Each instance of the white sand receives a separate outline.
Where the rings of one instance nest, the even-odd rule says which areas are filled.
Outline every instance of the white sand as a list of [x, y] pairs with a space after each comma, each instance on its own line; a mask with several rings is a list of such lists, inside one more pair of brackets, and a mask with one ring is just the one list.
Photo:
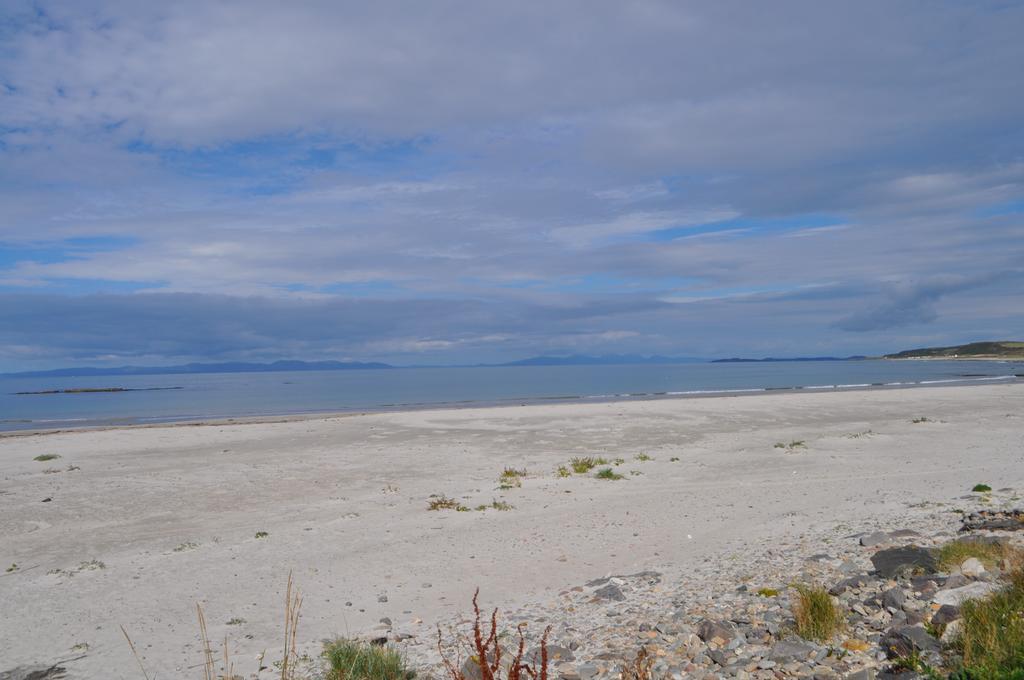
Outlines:
[[[128, 628], [151, 674], [161, 678], [199, 677], [195, 602], [203, 602], [213, 639], [231, 636], [238, 672], [249, 673], [260, 649], [277, 659], [284, 585], [290, 570], [306, 596], [299, 636], [312, 652], [319, 637], [367, 632], [385, 615], [400, 628], [463, 612], [474, 587], [480, 586], [489, 605], [512, 606], [603, 575], [653, 568], [678, 568], [735, 553], [755, 539], [796, 540], [842, 523], [863, 531], [920, 501], [949, 501], [982, 481], [996, 487], [1024, 485], [1024, 384], [791, 394], [414, 412], [236, 425], [150, 427], [0, 438], [0, 669], [73, 657], [72, 646], [87, 642], [86, 657], [68, 664], [72, 677], [141, 678], [118, 626]], [[623, 481], [555, 477], [555, 468], [577, 454], [625, 458]], [[499, 498], [516, 506], [509, 512], [427, 512], [426, 499], [435, 492], [457, 497], [470, 507]], [[497, 476], [506, 465], [531, 471], [520, 490], [497, 491]], [[47, 573], [96, 559], [106, 568], [66, 575]], [[772, 444], [804, 439], [808, 447], [789, 452]], [[57, 452], [59, 460], [35, 463], [33, 456]], [[643, 451], [656, 460], [633, 461]], [[920, 415], [934, 422], [911, 424]], [[13, 561], [20, 571], [3, 573]]]

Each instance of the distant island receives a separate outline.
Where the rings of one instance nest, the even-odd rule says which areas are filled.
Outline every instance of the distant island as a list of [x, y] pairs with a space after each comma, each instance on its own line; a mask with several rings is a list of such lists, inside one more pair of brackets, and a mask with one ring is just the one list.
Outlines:
[[884, 355], [884, 359], [987, 359], [1024, 360], [1024, 342], [1018, 341], [984, 341], [955, 346], [945, 347], [921, 348], [902, 351], [897, 353]]
[[488, 364], [483, 366], [499, 367], [510, 366], [569, 366], [578, 365], [582, 366], [595, 365], [651, 365], [693, 363], [705, 363], [705, 359], [686, 357], [650, 356], [634, 355], [602, 355], [598, 356], [578, 355], [570, 355], [568, 356], [539, 356], [498, 364]]
[[327, 361], [309, 362], [293, 360], [284, 360], [271, 363], [228, 362], [224, 363], [192, 363], [180, 365], [164, 366], [79, 367], [3, 374], [7, 377], [80, 377], [103, 376], [145, 375], [170, 375], [183, 374], [311, 371], [389, 369], [395, 367], [384, 363], [376, 363]]
[[845, 357], [810, 357], [776, 358], [772, 357], [762, 358], [729, 358], [713, 360], [711, 363], [739, 363], [762, 362], [809, 362], [832, 361], [851, 361], [868, 359], [868, 357], [860, 355]]

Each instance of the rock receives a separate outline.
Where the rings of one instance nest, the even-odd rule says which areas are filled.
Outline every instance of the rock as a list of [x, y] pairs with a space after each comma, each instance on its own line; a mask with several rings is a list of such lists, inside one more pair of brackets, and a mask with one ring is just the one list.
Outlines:
[[724, 645], [736, 636], [736, 627], [728, 621], [705, 619], [698, 625], [697, 634], [705, 643], [713, 642], [720, 646]]
[[[559, 645], [549, 644], [547, 647], [549, 663], [554, 664], [559, 664], [574, 661], [575, 657], [572, 651], [565, 647]], [[524, 656], [523, 661], [533, 667], [539, 666], [541, 658], [541, 651], [539, 646], [528, 651]]]
[[879, 532], [875, 532], [861, 536], [859, 542], [861, 546], [870, 547], [882, 544], [888, 542], [890, 539], [889, 535], [885, 532]]
[[10, 670], [0, 672], [0, 680], [57, 680], [65, 677], [66, 669], [58, 665], [46, 666], [39, 665], [35, 666], [20, 666]]
[[943, 605], [934, 613], [931, 619], [931, 623], [938, 625], [945, 625], [960, 618], [960, 608], [955, 605]]
[[867, 668], [845, 675], [845, 680], [875, 680], [875, 671], [871, 668]]
[[884, 578], [892, 578], [907, 572], [922, 569], [929, 572], [937, 570], [937, 563], [931, 552], [916, 546], [906, 546], [881, 550], [871, 556], [871, 561], [877, 572]]
[[960, 570], [963, 575], [970, 578], [976, 578], [986, 571], [985, 567], [978, 558], [971, 557], [964, 561], [960, 566]]
[[898, 587], [893, 587], [883, 592], [881, 596], [881, 602], [884, 607], [894, 610], [900, 610], [906, 601], [906, 596], [902, 589]]
[[715, 650], [710, 650], [708, 654], [713, 661], [720, 666], [726, 666], [729, 662], [729, 656], [722, 649], [717, 649]]
[[931, 637], [923, 627], [914, 625], [890, 629], [879, 641], [879, 645], [890, 659], [907, 657], [916, 652], [936, 652], [940, 649], [937, 640]]
[[797, 638], [788, 638], [778, 642], [768, 651], [768, 657], [773, 660], [783, 662], [796, 660], [801, 661], [805, 661], [809, 655], [818, 651], [816, 647]]
[[998, 589], [997, 585], [993, 583], [978, 581], [962, 587], [942, 590], [938, 591], [931, 600], [938, 605], [954, 605], [958, 606], [966, 600], [984, 597]]
[[876, 680], [918, 680], [922, 677], [917, 672], [904, 669], [883, 671], [877, 674]]
[[966, 576], [955, 572], [948, 577], [942, 586], [945, 589], [952, 589], [961, 587], [969, 584], [972, 581]]
[[599, 670], [595, 664], [590, 663], [586, 663], [579, 666], [577, 670], [582, 680], [588, 680], [598, 674]]
[[951, 643], [959, 634], [962, 628], [962, 619], [957, 619], [952, 621], [951, 621], [946, 625], [941, 637], [941, 641], [946, 644]]
[[594, 591], [593, 596], [598, 599], [613, 601], [624, 601], [626, 598], [621, 589], [616, 584], [610, 583]]
[[378, 595], [377, 599], [378, 603], [387, 603], [388, 599], [387, 595], [382, 593], [382, 594]]
[[832, 595], [837, 596], [851, 589], [858, 589], [867, 585], [871, 580], [867, 575], [857, 575], [845, 579], [835, 584], [828, 592]]

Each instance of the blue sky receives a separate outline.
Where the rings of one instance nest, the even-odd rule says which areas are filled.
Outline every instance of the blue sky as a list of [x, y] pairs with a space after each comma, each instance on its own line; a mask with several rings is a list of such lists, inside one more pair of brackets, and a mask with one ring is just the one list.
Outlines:
[[25, 2], [0, 0], [0, 372], [61, 366], [293, 358], [460, 364], [556, 353], [653, 353], [692, 356], [854, 354], [982, 339], [1024, 338], [1024, 51], [1024, 4], [1001, 2], [611, 2], [519, 3]]

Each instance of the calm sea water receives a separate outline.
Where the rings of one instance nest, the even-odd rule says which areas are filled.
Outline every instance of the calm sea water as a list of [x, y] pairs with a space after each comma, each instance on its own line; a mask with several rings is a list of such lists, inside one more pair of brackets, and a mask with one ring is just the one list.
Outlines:
[[[779, 389], [860, 389], [1024, 380], [1024, 364], [1011, 362], [925, 361], [868, 361], [706, 364], [471, 368], [420, 368], [342, 371], [91, 377], [85, 378], [0, 378], [0, 430], [41, 429], [191, 420], [204, 418], [239, 417], [469, 405], [704, 395], [722, 393], [738, 394]], [[110, 388], [177, 388], [181, 389], [108, 393], [20, 395], [15, 392], [76, 388]]]

